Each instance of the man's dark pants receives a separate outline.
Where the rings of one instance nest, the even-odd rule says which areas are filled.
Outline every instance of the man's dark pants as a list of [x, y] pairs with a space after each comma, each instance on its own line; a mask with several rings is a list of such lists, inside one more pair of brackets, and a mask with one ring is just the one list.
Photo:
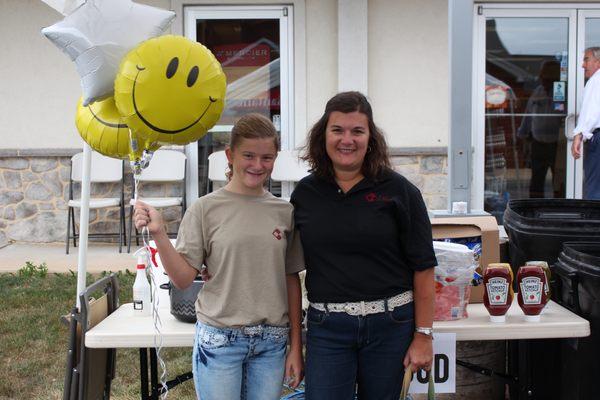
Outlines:
[[596, 129], [592, 138], [584, 142], [584, 162], [583, 167], [584, 171], [583, 194], [583, 199], [596, 200], [600, 200], [600, 129]]

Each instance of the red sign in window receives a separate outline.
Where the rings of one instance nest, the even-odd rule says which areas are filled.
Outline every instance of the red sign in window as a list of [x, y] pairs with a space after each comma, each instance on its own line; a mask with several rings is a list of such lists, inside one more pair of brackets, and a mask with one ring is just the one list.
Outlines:
[[260, 44], [256, 45], [245, 43], [238, 44], [232, 44], [216, 46], [213, 51], [218, 61], [225, 67], [245, 67], [252, 66], [259, 67], [268, 64], [270, 61], [270, 47], [265, 44]]

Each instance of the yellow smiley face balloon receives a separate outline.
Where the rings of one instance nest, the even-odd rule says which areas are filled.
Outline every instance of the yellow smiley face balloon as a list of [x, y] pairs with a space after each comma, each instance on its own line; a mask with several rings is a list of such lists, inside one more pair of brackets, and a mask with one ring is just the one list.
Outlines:
[[[87, 106], [83, 106], [82, 102], [83, 98], [79, 99], [76, 115], [76, 126], [83, 140], [89, 144], [92, 149], [100, 153], [109, 157], [121, 159], [130, 159], [134, 157], [130, 144], [130, 133], [124, 119], [116, 109], [114, 98], [110, 97], [103, 100], [92, 103]], [[159, 145], [146, 143], [142, 143], [142, 149], [154, 151], [160, 147]]]
[[224, 106], [226, 87], [226, 80], [220, 64], [207, 48], [182, 36], [167, 35], [145, 41], [132, 51], [123, 59], [115, 81], [115, 98], [116, 106], [128, 125], [138, 137], [148, 143], [171, 144], [183, 145], [198, 140], [218, 121]]

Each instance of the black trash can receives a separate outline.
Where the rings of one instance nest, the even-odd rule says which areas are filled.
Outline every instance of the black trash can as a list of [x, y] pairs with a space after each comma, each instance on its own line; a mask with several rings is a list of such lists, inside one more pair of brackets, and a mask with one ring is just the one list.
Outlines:
[[560, 303], [567, 308], [590, 322], [591, 335], [589, 337], [563, 341], [561, 348], [562, 362], [562, 398], [575, 400], [600, 399], [600, 386], [598, 382], [597, 372], [600, 368], [600, 242], [566, 242], [553, 269], [556, 279], [555, 291]]
[[[504, 216], [504, 226], [509, 238], [509, 259], [514, 272], [528, 260], [537, 260], [546, 261], [550, 266], [556, 262], [564, 242], [579, 241], [600, 242], [600, 201], [568, 199], [524, 199], [509, 201]], [[534, 399], [571, 399], [571, 396], [561, 397], [562, 389], [561, 367], [562, 369], [561, 352], [565, 340], [535, 340], [527, 343], [533, 368], [529, 376]], [[553, 299], [560, 302], [556, 290], [553, 294]]]
[[504, 226], [509, 238], [509, 245], [510, 263], [515, 271], [529, 260], [537, 260], [546, 261], [550, 265], [555, 263], [562, 248], [562, 243], [569, 241], [600, 241], [600, 201], [568, 199], [524, 199], [509, 201], [504, 216]]

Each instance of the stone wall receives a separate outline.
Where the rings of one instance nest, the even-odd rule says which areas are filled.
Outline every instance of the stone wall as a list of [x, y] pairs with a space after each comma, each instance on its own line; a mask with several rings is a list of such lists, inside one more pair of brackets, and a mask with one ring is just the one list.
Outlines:
[[69, 176], [69, 166], [70, 159], [66, 157], [2, 157], [0, 161], [0, 247], [11, 241], [26, 242], [51, 242], [64, 240], [66, 221], [66, 198]]
[[[67, 202], [69, 197], [70, 155], [50, 155], [0, 156], [0, 248], [11, 242], [65, 242], [67, 219]], [[119, 207], [102, 209], [90, 209], [89, 233], [119, 233]], [[147, 197], [182, 196], [181, 184], [161, 184], [147, 183], [140, 186], [140, 194]], [[95, 183], [91, 185], [91, 197], [120, 197], [121, 182], [113, 183]], [[181, 214], [181, 207], [172, 207], [162, 210], [169, 232], [176, 232]], [[131, 198], [133, 181], [131, 173], [126, 165], [124, 184], [126, 227], [128, 227], [129, 203]], [[80, 183], [74, 183], [74, 198], [80, 198]], [[116, 242], [118, 237], [112, 238], [106, 237], [89, 239]], [[75, 222], [79, 230], [79, 210], [75, 208]]]
[[[76, 150], [66, 150], [36, 154], [0, 154], [0, 248], [11, 242], [64, 242], [66, 233], [67, 219], [67, 203], [69, 191], [70, 157]], [[444, 149], [413, 149], [397, 150], [391, 152], [393, 166], [397, 171], [405, 176], [420, 189], [429, 209], [445, 209], [447, 205], [447, 158]], [[108, 209], [90, 210], [90, 233], [118, 232], [119, 224], [119, 208]], [[180, 184], [164, 184], [148, 183], [141, 186], [140, 193], [147, 197], [180, 196], [182, 192]], [[92, 184], [91, 197], [120, 197], [121, 183]], [[181, 207], [171, 207], [162, 211], [167, 224], [169, 232], [176, 232], [181, 214]], [[132, 177], [126, 165], [124, 192], [125, 196], [126, 226], [128, 226], [129, 206], [132, 190]], [[74, 198], [78, 198], [80, 191], [79, 184], [74, 184]], [[75, 219], [78, 228], [79, 222], [79, 212], [76, 208]], [[89, 240], [117, 241], [109, 238], [94, 239]]]
[[428, 209], [431, 210], [441, 210], [447, 208], [448, 194], [448, 167], [446, 150], [441, 148], [436, 149], [412, 149], [400, 151], [392, 151], [391, 158], [394, 169], [401, 174], [418, 187], [422, 194]]

